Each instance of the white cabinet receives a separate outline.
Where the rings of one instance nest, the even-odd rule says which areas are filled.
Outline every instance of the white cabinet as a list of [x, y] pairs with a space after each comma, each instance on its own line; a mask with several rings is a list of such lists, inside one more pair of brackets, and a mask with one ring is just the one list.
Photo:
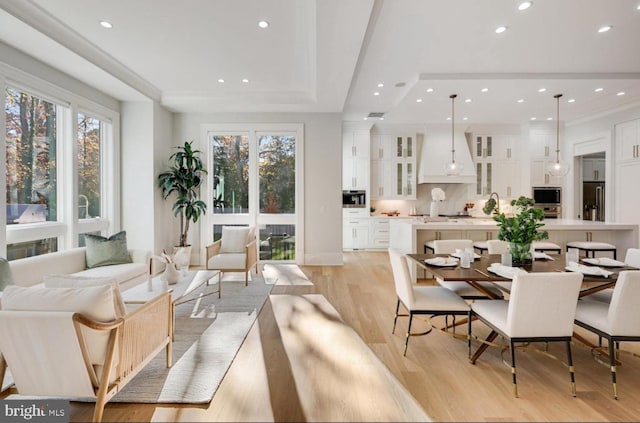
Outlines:
[[640, 160], [640, 120], [634, 120], [632, 121], [626, 122], [615, 125], [615, 135], [616, 157], [616, 161], [627, 160]]
[[411, 199], [416, 199], [415, 161], [406, 161], [396, 161], [394, 165], [394, 198]]
[[390, 160], [375, 160], [371, 162], [370, 186], [371, 198], [375, 200], [388, 198], [392, 197], [393, 189], [391, 171], [392, 173], [393, 162]]
[[541, 159], [532, 160], [531, 165], [531, 186], [562, 186], [563, 178], [561, 177], [555, 177], [546, 172], [546, 161]]
[[370, 154], [371, 160], [389, 160], [395, 157], [395, 152], [393, 136], [386, 134], [371, 134], [371, 147]]
[[513, 144], [514, 144], [513, 137], [514, 136], [501, 134], [495, 135], [485, 135], [473, 134], [472, 153], [474, 161], [482, 159], [510, 159], [515, 158]]
[[546, 158], [555, 157], [556, 151], [555, 153], [556, 145], [555, 132], [550, 129], [537, 129], [530, 131], [530, 138], [529, 142], [530, 150], [530, 156], [536, 158]]
[[394, 157], [397, 159], [410, 159], [415, 158], [416, 150], [416, 135], [396, 135], [394, 138]]
[[343, 249], [366, 249], [369, 245], [369, 218], [349, 218], [343, 220]]
[[370, 137], [369, 130], [362, 130], [358, 129], [343, 132], [343, 172], [342, 185], [344, 190], [352, 190], [356, 189], [369, 191], [370, 155]]
[[494, 174], [494, 191], [497, 192], [500, 197], [505, 199], [519, 196], [522, 194], [521, 185], [521, 165], [519, 161], [513, 160], [496, 160], [494, 163], [493, 176]]
[[389, 247], [390, 227], [389, 219], [381, 218], [371, 218], [370, 222], [371, 235], [370, 246], [371, 249], [381, 249], [385, 250]]
[[475, 196], [485, 196], [490, 195], [494, 191], [493, 182], [493, 171], [494, 165], [493, 161], [479, 161], [474, 164], [476, 172]]
[[637, 192], [637, 185], [640, 178], [640, 160], [620, 162], [616, 165], [615, 183], [614, 187], [615, 191], [615, 222], [620, 223], [631, 223], [635, 224], [640, 223], [640, 215], [637, 210], [640, 210], [640, 196], [632, 194]]
[[583, 158], [582, 163], [583, 181], [605, 181], [605, 159], [601, 159], [599, 158], [595, 159], [591, 158]]

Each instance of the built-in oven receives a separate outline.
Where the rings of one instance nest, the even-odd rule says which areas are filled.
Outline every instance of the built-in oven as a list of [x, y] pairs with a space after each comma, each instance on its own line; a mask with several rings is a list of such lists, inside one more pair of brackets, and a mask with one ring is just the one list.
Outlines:
[[342, 196], [342, 200], [343, 208], [366, 208], [366, 191], [362, 190], [344, 190]]
[[532, 187], [532, 195], [534, 202], [534, 206], [543, 210], [544, 212], [545, 218], [557, 218], [561, 217], [561, 211], [562, 193], [560, 187]]

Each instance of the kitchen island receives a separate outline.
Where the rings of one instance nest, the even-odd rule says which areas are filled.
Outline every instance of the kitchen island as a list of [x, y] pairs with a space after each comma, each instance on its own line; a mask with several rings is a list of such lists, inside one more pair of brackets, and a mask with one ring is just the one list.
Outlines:
[[[423, 223], [422, 219], [415, 219], [391, 220], [390, 225], [390, 236], [389, 243], [390, 247], [398, 249], [405, 253], [422, 253], [425, 242], [437, 239], [470, 239], [474, 241], [482, 241], [490, 239], [497, 239], [499, 228], [494, 220], [486, 218], [463, 218]], [[563, 219], [545, 219], [545, 225], [542, 229], [548, 231], [549, 235], [548, 241], [559, 244], [564, 252], [567, 241], [596, 241], [610, 243], [616, 245], [618, 257], [623, 259], [628, 248], [639, 248], [639, 230], [637, 224], [631, 224]]]

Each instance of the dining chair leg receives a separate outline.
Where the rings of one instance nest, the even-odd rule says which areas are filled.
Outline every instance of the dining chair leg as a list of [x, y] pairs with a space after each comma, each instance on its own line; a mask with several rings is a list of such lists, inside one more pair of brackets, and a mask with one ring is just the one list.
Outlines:
[[468, 358], [471, 359], [472, 354], [471, 349], [472, 329], [471, 325], [472, 321], [472, 314], [470, 311], [468, 319]]
[[618, 400], [617, 389], [617, 382], [616, 369], [615, 346], [615, 342], [609, 339], [609, 352], [610, 364], [612, 383], [614, 399]]
[[516, 375], [515, 354], [515, 347], [513, 341], [510, 340], [511, 365], [512, 379], [514, 387], [514, 395], [517, 399], [518, 397], [518, 392]]
[[409, 312], [409, 320], [406, 337], [404, 349], [403, 356], [406, 356], [407, 349], [410, 336], [410, 331], [413, 317], [413, 313]]
[[394, 334], [398, 317], [398, 315], [400, 304], [400, 299], [398, 299], [397, 302], [396, 310], [395, 311], [394, 322], [392, 332], [392, 334]]
[[570, 372], [571, 390], [573, 396], [576, 397], [575, 373], [575, 370], [573, 364], [571, 346], [570, 340], [566, 342], [567, 352], [567, 361], [569, 372]]

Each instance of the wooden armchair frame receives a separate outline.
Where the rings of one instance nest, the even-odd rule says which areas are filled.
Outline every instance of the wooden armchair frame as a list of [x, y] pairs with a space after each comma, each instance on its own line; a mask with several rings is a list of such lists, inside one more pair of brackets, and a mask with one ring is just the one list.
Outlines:
[[[101, 422], [105, 404], [145, 367], [164, 347], [166, 351], [166, 361], [167, 367], [171, 367], [172, 355], [172, 340], [171, 297], [170, 292], [165, 292], [124, 317], [110, 322], [99, 322], [91, 319], [80, 313], [73, 313], [72, 319], [88, 378], [92, 384], [96, 401], [93, 416], [93, 422]], [[90, 360], [86, 340], [83, 334], [83, 326], [98, 331], [109, 332], [105, 361], [99, 378]], [[0, 354], [0, 382], [4, 379], [6, 369], [12, 366], [6, 362], [4, 355]], [[117, 355], [118, 363], [115, 367], [115, 375], [112, 375], [113, 362]], [[52, 392], [51, 396], [60, 396], [60, 392]], [[21, 311], [16, 313], [37, 313], [39, 312]], [[29, 392], [18, 392], [23, 395], [29, 395]]]
[[244, 268], [227, 268], [209, 269], [208, 264], [209, 259], [214, 256], [220, 254], [221, 246], [221, 240], [216, 241], [206, 247], [206, 254], [207, 270], [220, 270], [219, 281], [220, 283], [223, 272], [245, 272], [245, 286], [248, 286], [248, 273], [254, 265], [256, 273], [258, 272], [258, 266], [257, 243], [255, 237], [252, 241], [245, 245], [245, 261]]

